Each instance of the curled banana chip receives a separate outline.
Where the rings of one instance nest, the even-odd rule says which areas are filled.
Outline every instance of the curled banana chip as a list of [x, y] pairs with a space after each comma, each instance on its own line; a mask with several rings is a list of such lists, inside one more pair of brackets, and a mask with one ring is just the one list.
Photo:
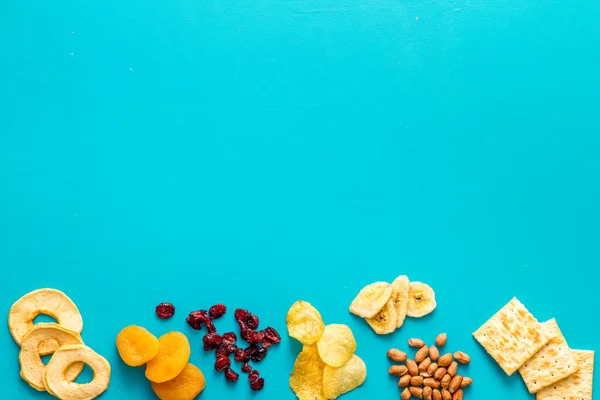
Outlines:
[[397, 314], [397, 322], [396, 327], [398, 328], [402, 327], [407, 314], [409, 295], [410, 283], [408, 278], [405, 274], [397, 277], [392, 283], [392, 294], [390, 300], [392, 301]]
[[349, 308], [350, 312], [363, 318], [372, 318], [383, 308], [390, 298], [392, 294], [392, 286], [386, 282], [376, 282], [363, 288], [352, 302]]
[[[19, 354], [19, 360], [21, 367], [21, 377], [34, 388], [40, 391], [46, 390], [43, 379], [44, 372], [46, 368], [42, 361], [38, 350], [40, 343], [49, 338], [51, 338], [61, 346], [65, 345], [82, 344], [83, 342], [79, 334], [68, 330], [54, 323], [38, 323], [23, 337], [21, 350]], [[80, 374], [84, 367], [82, 363], [73, 363], [66, 371], [63, 378], [71, 382]]]
[[[78, 344], [62, 346], [56, 351], [46, 367], [43, 379], [48, 391], [57, 397], [63, 400], [90, 400], [94, 399], [104, 392], [109, 386], [111, 370], [110, 365], [106, 359], [85, 345]], [[80, 384], [72, 382], [66, 379], [65, 373], [71, 364], [80, 362], [87, 364], [93, 370], [93, 378], [91, 382], [84, 384]]]
[[392, 299], [391, 298], [376, 316], [372, 318], [367, 318], [366, 321], [377, 334], [387, 334], [391, 333], [395, 331], [397, 326], [397, 320], [398, 316]]
[[[22, 297], [13, 304], [9, 312], [9, 318], [8, 323], [10, 332], [17, 344], [21, 345], [24, 335], [34, 327], [34, 320], [36, 316], [43, 314], [54, 317], [59, 325], [75, 333], [81, 333], [83, 326], [82, 318], [76, 306], [70, 298], [60, 291], [53, 289], [41, 289], [30, 292]], [[44, 355], [53, 353], [58, 347], [57, 341], [51, 338], [49, 338], [40, 343], [39, 354]]]
[[418, 318], [422, 317], [434, 311], [437, 305], [434, 291], [429, 285], [419, 282], [411, 282], [410, 285], [409, 298], [407, 314], [409, 317]]

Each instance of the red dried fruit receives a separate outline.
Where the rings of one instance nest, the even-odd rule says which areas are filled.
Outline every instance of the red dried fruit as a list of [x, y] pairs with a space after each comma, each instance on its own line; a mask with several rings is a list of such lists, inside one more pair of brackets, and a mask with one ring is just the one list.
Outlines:
[[189, 326], [193, 329], [197, 330], [201, 330], [201, 325], [202, 321], [198, 320], [195, 320], [190, 317], [187, 317], [186, 320]]
[[249, 382], [252, 382], [258, 379], [260, 374], [261, 373], [257, 370], [252, 370], [254, 371], [251, 371], [248, 377]]
[[234, 314], [235, 318], [237, 321], [241, 321], [245, 319], [248, 314], [248, 311], [243, 309], [236, 309]]
[[245, 322], [249, 329], [257, 329], [259, 325], [259, 320], [257, 316], [251, 313], [248, 313], [245, 319]]
[[236, 334], [232, 332], [227, 332], [222, 335], [224, 345], [235, 345], [237, 338]]
[[215, 333], [216, 331], [216, 329], [212, 321], [213, 320], [208, 320], [204, 322], [207, 327], [207, 329], [209, 333]]
[[199, 311], [194, 311], [189, 313], [189, 315], [186, 319], [187, 322], [190, 327], [194, 329], [199, 330], [201, 329], [201, 325], [202, 323], [211, 322], [206, 310], [197, 310]]
[[156, 307], [156, 315], [161, 319], [167, 319], [173, 316], [175, 312], [175, 308], [173, 304], [169, 303], [162, 303], [157, 306]]
[[221, 336], [216, 333], [207, 333], [203, 338], [204, 350], [217, 349], [222, 344], [223, 340]]
[[215, 353], [216, 358], [218, 359], [224, 357], [228, 357], [229, 353], [227, 349], [227, 347], [222, 345], [222, 346], [217, 349]]
[[225, 345], [224, 343], [223, 347], [227, 350], [228, 354], [232, 354], [233, 353], [237, 350], [237, 346], [235, 344]]
[[[235, 350], [234, 356], [234, 360], [238, 362], [243, 362], [247, 361], [246, 358], [245, 352], [243, 349], [239, 348]], [[249, 356], [248, 359], [249, 361]]]
[[257, 331], [259, 332], [254, 332], [252, 336], [252, 343], [261, 343], [264, 341], [265, 337], [265, 335], [263, 331]]
[[260, 378], [250, 383], [250, 388], [255, 391], [259, 391], [263, 389], [264, 385], [264, 379], [262, 378]]
[[241, 368], [242, 372], [247, 373], [251, 372], [252, 370], [252, 368], [248, 363], [244, 362]]
[[236, 372], [229, 368], [225, 370], [225, 376], [228, 382], [234, 382], [238, 380], [239, 376]]
[[251, 356], [251, 360], [254, 362], [259, 362], [263, 360], [266, 357], [267, 353], [267, 348], [265, 348], [263, 347], [253, 352]]
[[251, 344], [256, 342], [253, 342], [254, 335], [254, 331], [250, 329], [248, 329], [244, 327], [244, 329], [241, 329], [240, 335], [244, 340]]
[[222, 371], [230, 367], [231, 363], [228, 357], [222, 357], [218, 359], [217, 359], [214, 365], [215, 370], [220, 371]]
[[278, 344], [281, 342], [281, 338], [277, 331], [273, 328], [269, 327], [264, 330], [264, 334], [265, 338], [266, 339], [273, 344]]
[[226, 306], [222, 304], [218, 304], [213, 306], [209, 309], [209, 314], [211, 318], [216, 319], [217, 319], [223, 316], [226, 312]]

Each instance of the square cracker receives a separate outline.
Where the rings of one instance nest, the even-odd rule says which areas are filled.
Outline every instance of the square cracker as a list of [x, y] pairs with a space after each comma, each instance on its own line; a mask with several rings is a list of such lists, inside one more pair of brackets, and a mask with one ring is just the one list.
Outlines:
[[565, 379], [543, 389], [537, 393], [536, 400], [592, 400], [592, 392], [594, 361], [594, 351], [589, 351], [573, 350], [577, 358], [578, 366], [581, 369], [576, 373]]
[[475, 338], [496, 361], [509, 377], [522, 366], [549, 341], [544, 333], [541, 325], [519, 300], [515, 297], [473, 334]]
[[541, 324], [544, 334], [550, 339], [546, 346], [545, 346], [522, 366], [519, 371], [530, 393], [536, 393], [542, 389], [570, 376], [579, 370], [575, 353], [569, 347], [554, 318]]

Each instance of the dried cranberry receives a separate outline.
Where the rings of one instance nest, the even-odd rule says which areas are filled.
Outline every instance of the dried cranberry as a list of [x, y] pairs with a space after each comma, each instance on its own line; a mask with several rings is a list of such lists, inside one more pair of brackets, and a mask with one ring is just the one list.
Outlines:
[[207, 333], [203, 338], [204, 349], [206, 350], [211, 349], [217, 349], [222, 344], [223, 340], [221, 336], [216, 333]]
[[209, 310], [209, 314], [211, 318], [216, 319], [217, 319], [223, 316], [226, 312], [226, 306], [222, 304], [216, 304], [218, 305], [213, 305]]
[[210, 318], [209, 318], [206, 310], [197, 310], [199, 311], [194, 311], [189, 313], [189, 315], [186, 319], [188, 325], [194, 329], [199, 330], [201, 329], [201, 324], [203, 323], [210, 322]]
[[273, 344], [278, 344], [281, 342], [281, 338], [277, 331], [273, 328], [272, 327], [268, 327], [263, 331], [266, 339]]
[[236, 372], [229, 368], [227, 368], [225, 372], [225, 376], [228, 382], [234, 382], [238, 380], [239, 376]]
[[246, 328], [241, 330], [240, 334], [242, 338], [243, 339], [249, 343], [255, 343], [253, 342], [254, 336], [254, 331]]
[[230, 367], [231, 363], [228, 357], [222, 357], [218, 359], [217, 359], [214, 365], [215, 370], [220, 371], [222, 371]]
[[257, 316], [251, 313], [248, 313], [245, 319], [245, 322], [249, 329], [257, 329], [259, 325], [259, 320]]
[[250, 388], [255, 391], [259, 391], [263, 389], [264, 385], [264, 379], [262, 378], [260, 378], [250, 383]]
[[218, 359], [224, 357], [228, 357], [229, 353], [227, 347], [223, 345], [217, 349], [215, 353], [215, 357]]
[[258, 379], [260, 374], [261, 373], [257, 370], [252, 370], [254, 371], [251, 371], [248, 377], [249, 382], [252, 382]]
[[208, 320], [204, 322], [206, 323], [205, 324], [209, 333], [215, 333], [216, 331], [216, 329], [212, 321], [213, 320]]
[[161, 319], [167, 319], [173, 316], [175, 312], [175, 308], [173, 304], [169, 303], [162, 303], [157, 306], [156, 307], [156, 315]]
[[263, 342], [265, 337], [264, 332], [260, 331], [253, 333], [251, 339], [251, 343], [261, 343]]
[[245, 319], [248, 314], [248, 311], [243, 309], [236, 309], [234, 314], [237, 321], [241, 321]]
[[253, 352], [251, 356], [251, 360], [254, 362], [259, 362], [263, 360], [266, 357], [267, 353], [267, 348], [265, 348], [263, 347]]
[[203, 322], [199, 320], [195, 320], [190, 317], [187, 317], [186, 320], [189, 326], [193, 329], [197, 330], [201, 330], [202, 323]]
[[236, 343], [237, 339], [237, 337], [235, 333], [231, 332], [227, 332], [222, 335], [223, 340], [223, 344], [228, 345], [233, 345]]
[[248, 363], [244, 362], [241, 368], [242, 372], [247, 373], [251, 372], [252, 370], [252, 368]]
[[247, 359], [244, 349], [239, 348], [235, 350], [234, 356], [234, 360], [238, 362], [245, 362], [249, 361], [249, 356]]

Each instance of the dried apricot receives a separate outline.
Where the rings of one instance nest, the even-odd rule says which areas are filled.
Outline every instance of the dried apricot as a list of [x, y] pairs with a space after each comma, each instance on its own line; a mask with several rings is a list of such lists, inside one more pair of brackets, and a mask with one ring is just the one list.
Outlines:
[[202, 392], [205, 387], [206, 382], [203, 374], [200, 369], [193, 365], [188, 363], [179, 374], [174, 379], [161, 383], [151, 382], [152, 388], [159, 399], [164, 400], [192, 400]]
[[143, 327], [133, 325], [125, 328], [118, 334], [116, 342], [119, 354], [124, 362], [130, 366], [140, 366], [152, 359], [159, 353], [159, 342], [157, 338]]
[[174, 379], [184, 368], [188, 362], [191, 352], [189, 342], [185, 335], [179, 332], [169, 332], [158, 339], [160, 347], [158, 354], [147, 363], [145, 374], [150, 381], [158, 383], [162, 383]]

